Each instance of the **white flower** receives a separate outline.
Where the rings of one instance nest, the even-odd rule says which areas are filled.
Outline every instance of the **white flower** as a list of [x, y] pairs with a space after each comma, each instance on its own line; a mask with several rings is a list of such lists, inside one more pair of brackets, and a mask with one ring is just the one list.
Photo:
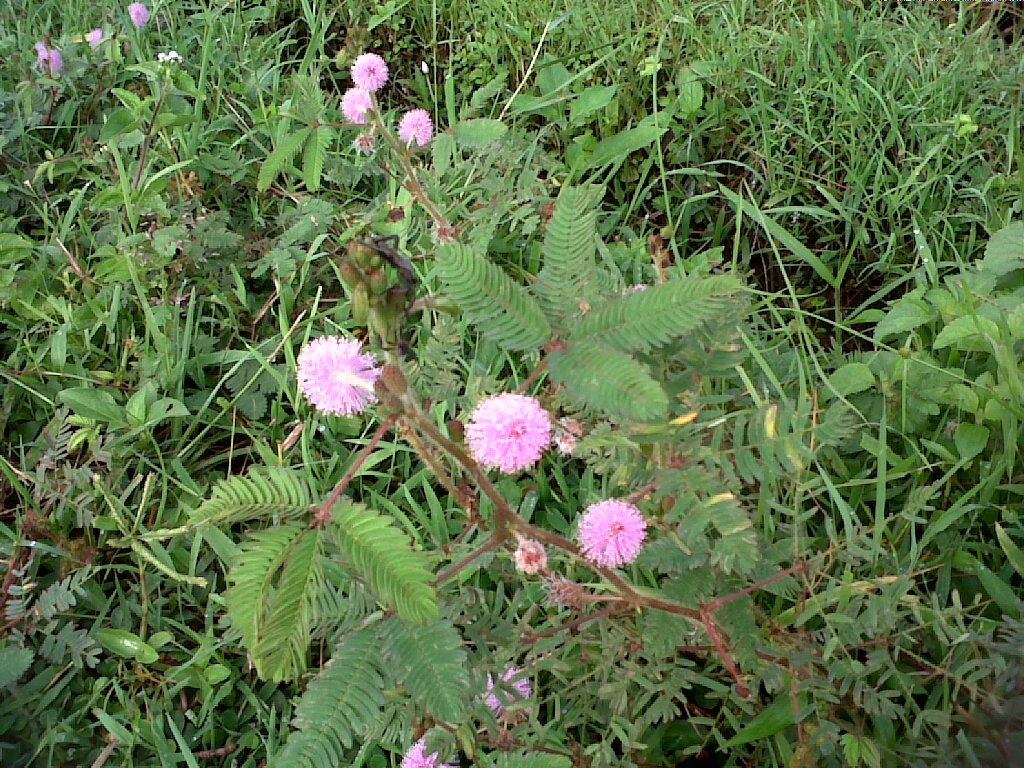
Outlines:
[[163, 63], [177, 63], [179, 64], [183, 62], [183, 57], [175, 51], [173, 50], [166, 53], [162, 52], [157, 55], [158, 62]]

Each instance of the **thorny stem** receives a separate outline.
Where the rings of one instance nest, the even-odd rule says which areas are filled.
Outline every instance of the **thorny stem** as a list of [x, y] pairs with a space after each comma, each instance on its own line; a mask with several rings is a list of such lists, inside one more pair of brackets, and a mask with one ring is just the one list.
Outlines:
[[486, 543], [461, 561], [452, 566], [440, 574], [431, 582], [431, 586], [435, 587], [446, 581], [452, 577], [475, 560], [490, 550], [496, 547], [500, 543], [497, 535], [493, 534]]
[[526, 380], [516, 389], [516, 394], [523, 394], [535, 380], [546, 370], [548, 363], [548, 358], [545, 357], [534, 369], [528, 376]]
[[472, 499], [462, 490], [457, 487], [451, 477], [445, 469], [434, 452], [416, 433], [410, 419], [406, 417], [401, 420], [408, 428], [403, 434], [444, 487], [463, 508], [472, 516], [473, 512]]
[[371, 452], [376, 446], [386, 432], [398, 420], [399, 414], [391, 414], [380, 424], [371, 439], [358, 454], [352, 466], [342, 478], [326, 502], [318, 508], [309, 527], [323, 527], [331, 517], [331, 509]]
[[749, 698], [750, 690], [742, 680], [740, 673], [734, 661], [718, 635], [717, 626], [709, 612], [705, 611], [701, 613], [701, 620], [727, 670], [735, 681], [737, 694], [742, 698]]
[[540, 632], [532, 632], [522, 639], [527, 643], [533, 643], [542, 638], [552, 636], [564, 630], [572, 630], [591, 620], [607, 616], [620, 609], [620, 606], [613, 604], [592, 613], [585, 615], [556, 627], [547, 629]]
[[162, 92], [154, 108], [153, 114], [149, 124], [146, 129], [140, 151], [137, 170], [131, 186], [132, 191], [136, 191], [140, 183], [144, 168], [149, 146], [151, 142], [157, 119], [161, 109], [164, 98], [164, 93]]
[[712, 613], [722, 606], [739, 598], [756, 591], [771, 583], [775, 582], [795, 573], [806, 571], [811, 565], [806, 562], [800, 562], [784, 570], [734, 593], [717, 599], [708, 604], [705, 609], [708, 613]]
[[380, 130], [381, 134], [394, 150], [406, 174], [406, 181], [399, 181], [405, 189], [417, 199], [439, 226], [447, 229], [451, 226], [449, 222], [429, 197], [419, 181], [410, 159], [408, 148], [399, 141], [382, 121], [374, 98], [374, 107], [369, 111], [375, 126]]

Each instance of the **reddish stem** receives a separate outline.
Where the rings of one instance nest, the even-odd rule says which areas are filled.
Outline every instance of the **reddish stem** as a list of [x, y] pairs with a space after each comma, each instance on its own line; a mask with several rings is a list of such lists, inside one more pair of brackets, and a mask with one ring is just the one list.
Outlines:
[[720, 638], [714, 621], [709, 612], [705, 611], [701, 613], [701, 619], [725, 667], [735, 681], [737, 694], [742, 698], [747, 698], [750, 694], [749, 688], [743, 683], [738, 668]]
[[323, 527], [331, 517], [331, 509], [355, 475], [370, 453], [380, 441], [385, 433], [398, 420], [398, 414], [391, 414], [380, 424], [368, 443], [359, 452], [353, 465], [340, 481], [326, 502], [318, 508], [309, 527]]
[[486, 552], [498, 545], [499, 541], [498, 536], [492, 535], [488, 542], [461, 561], [440, 574], [431, 582], [431, 586], [436, 587], [456, 574]]
[[708, 613], [712, 613], [722, 606], [737, 599], [760, 589], [769, 584], [796, 573], [805, 571], [810, 567], [810, 563], [802, 562], [794, 565], [787, 569], [736, 592], [713, 601], [704, 607]]
[[540, 632], [531, 632], [527, 637], [523, 638], [524, 642], [529, 643], [533, 643], [542, 638], [552, 636], [564, 630], [572, 630], [591, 620], [607, 616], [619, 609], [618, 605], [613, 604], [599, 610], [553, 628], [546, 629]]

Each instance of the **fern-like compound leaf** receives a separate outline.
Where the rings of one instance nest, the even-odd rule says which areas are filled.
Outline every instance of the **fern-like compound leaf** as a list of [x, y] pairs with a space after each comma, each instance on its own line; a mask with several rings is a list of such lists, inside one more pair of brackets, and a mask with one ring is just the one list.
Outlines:
[[280, 467], [256, 467], [245, 476], [232, 476], [218, 482], [207, 499], [191, 514], [192, 524], [226, 524], [243, 521], [274, 519], [286, 519], [301, 516], [309, 511], [312, 503], [311, 492], [305, 477], [298, 471]]
[[412, 549], [407, 537], [393, 525], [389, 519], [376, 511], [350, 501], [342, 501], [333, 508], [330, 529], [342, 551], [354, 567], [364, 575], [373, 591], [385, 602], [394, 607], [402, 618], [422, 624], [432, 621], [438, 614], [437, 592], [430, 585], [432, 574], [424, 555]]
[[666, 344], [685, 335], [729, 309], [730, 299], [741, 287], [739, 280], [731, 276], [715, 276], [704, 278], [688, 278], [667, 283], [612, 300], [588, 313], [580, 319], [571, 336], [571, 340], [599, 342], [625, 352], [646, 351]]
[[551, 331], [548, 322], [537, 303], [524, 287], [518, 284], [502, 270], [470, 247], [458, 243], [446, 245], [439, 249], [436, 258], [437, 271], [449, 294], [460, 306], [468, 320], [476, 326], [481, 333], [508, 350], [526, 350], [537, 349], [550, 339]]
[[471, 697], [465, 650], [458, 630], [448, 621], [441, 619], [425, 627], [414, 627], [399, 621], [391, 620], [385, 633], [384, 651], [392, 669], [397, 672], [399, 681], [405, 686], [414, 700], [437, 721], [455, 724], [464, 720], [467, 703]]
[[565, 350], [551, 353], [548, 358], [550, 376], [554, 382], [564, 384], [569, 394], [594, 407], [605, 411], [614, 418], [627, 421], [648, 421], [664, 416], [668, 407], [668, 400], [664, 391], [644, 366], [625, 352], [601, 346], [595, 343], [570, 343]]
[[354, 737], [365, 735], [377, 720], [385, 704], [384, 694], [385, 682], [381, 673], [379, 642], [375, 631], [370, 627], [346, 634], [336, 648], [328, 665], [312, 680], [297, 706], [293, 725], [296, 729], [289, 737], [284, 748], [270, 760], [268, 768], [329, 768], [348, 764], [343, 750], [352, 746]]
[[308, 529], [288, 549], [287, 556], [272, 595], [267, 602], [262, 627], [258, 634], [257, 644], [252, 650], [253, 661], [262, 678], [277, 682], [295, 679], [306, 669], [306, 657], [316, 605], [322, 590], [323, 578], [322, 532], [317, 529]]
[[605, 188], [596, 184], [576, 187], [564, 187], [559, 194], [554, 212], [548, 224], [542, 248], [543, 266], [538, 276], [538, 292], [542, 306], [552, 323], [563, 326], [575, 314], [580, 313], [580, 302], [591, 301], [595, 278], [596, 223], [599, 203]]
[[262, 648], [265, 654], [268, 648], [264, 641], [268, 615], [268, 607], [273, 591], [275, 579], [307, 529], [297, 522], [254, 532], [242, 543], [238, 556], [228, 575], [231, 586], [225, 593], [228, 610], [234, 625], [241, 631], [245, 645], [254, 656], [254, 660], [258, 673], [263, 677], [268, 670], [264, 663], [265, 655], [257, 655], [257, 650]]

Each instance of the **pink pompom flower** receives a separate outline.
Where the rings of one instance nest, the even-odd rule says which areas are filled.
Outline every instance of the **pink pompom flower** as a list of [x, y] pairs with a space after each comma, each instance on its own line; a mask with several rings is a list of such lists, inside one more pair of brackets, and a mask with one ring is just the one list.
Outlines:
[[[522, 674], [523, 669], [513, 666], [508, 668], [502, 676], [504, 682], [513, 681], [511, 685], [514, 692], [502, 690], [501, 695], [507, 702], [511, 696], [512, 701], [530, 698], [532, 691], [529, 679]], [[494, 712], [495, 716], [501, 716], [505, 711], [505, 705], [498, 694], [494, 692], [495, 684], [492, 676], [488, 673], [487, 688], [488, 695], [484, 703]]]
[[380, 372], [373, 355], [362, 352], [362, 346], [357, 340], [334, 337], [322, 337], [309, 342], [301, 351], [297, 361], [297, 375], [299, 387], [308, 400], [322, 412], [337, 415], [350, 415], [364, 410], [370, 402], [375, 402], [374, 386]]
[[128, 12], [133, 25], [138, 29], [142, 27], [148, 22], [150, 14], [148, 8], [142, 3], [131, 3], [128, 7]]
[[52, 76], [56, 75], [63, 68], [62, 54], [56, 49], [48, 48], [43, 42], [37, 42], [34, 47], [37, 54], [37, 64], [42, 70]]
[[341, 109], [345, 116], [351, 121], [357, 124], [365, 124], [369, 122], [369, 118], [367, 113], [373, 106], [371, 96], [369, 92], [360, 88], [351, 88], [343, 94], [341, 102]]
[[647, 524], [638, 508], [631, 504], [612, 498], [589, 506], [580, 520], [578, 536], [582, 553], [588, 560], [600, 566], [615, 568], [632, 562], [638, 555], [646, 536]]
[[95, 48], [103, 42], [104, 36], [104, 32], [100, 27], [91, 31], [86, 35], [86, 39], [90, 46], [90, 47]]
[[546, 551], [540, 542], [530, 539], [521, 539], [513, 555], [516, 566], [519, 570], [529, 575], [534, 575], [547, 569], [547, 558]]
[[379, 55], [372, 53], [364, 53], [355, 59], [351, 68], [351, 73], [355, 86], [370, 92], [377, 91], [388, 81], [388, 69], [386, 63]]
[[399, 124], [398, 135], [405, 144], [415, 143], [420, 146], [426, 145], [432, 137], [433, 131], [433, 125], [429, 113], [422, 109], [414, 109], [405, 113]]
[[471, 415], [466, 430], [466, 437], [473, 459], [488, 468], [496, 467], [504, 473], [512, 473], [532, 465], [538, 460], [551, 439], [551, 421], [549, 415], [534, 398], [513, 393], [505, 393], [489, 398], [480, 403]]
[[435, 752], [428, 756], [424, 756], [426, 739], [421, 737], [408, 751], [404, 757], [401, 764], [401, 768], [453, 768], [455, 767], [438, 762], [439, 758], [439, 753]]

